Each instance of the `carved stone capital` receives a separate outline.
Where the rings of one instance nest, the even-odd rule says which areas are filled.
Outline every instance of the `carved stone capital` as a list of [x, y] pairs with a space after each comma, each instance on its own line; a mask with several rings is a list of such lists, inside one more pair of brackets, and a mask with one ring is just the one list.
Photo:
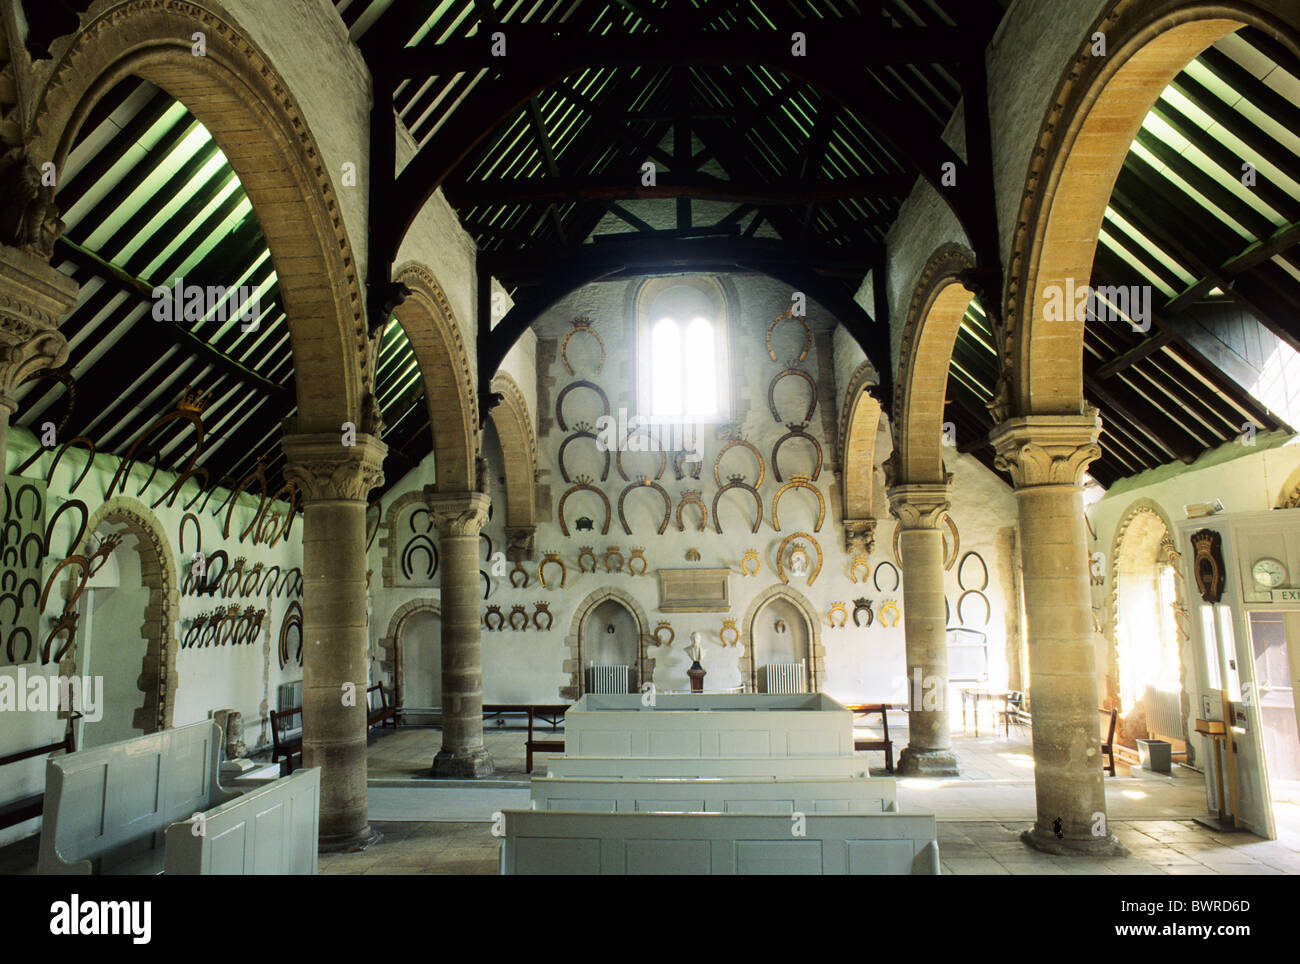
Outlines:
[[506, 526], [506, 539], [507, 543], [506, 556], [511, 562], [534, 559], [536, 526]]
[[916, 483], [895, 486], [887, 490], [892, 514], [897, 518], [902, 529], [937, 529], [950, 506], [948, 485], [935, 483]]
[[846, 552], [852, 555], [870, 555], [874, 549], [877, 520], [869, 519], [844, 519], [843, 524]]
[[995, 464], [999, 469], [1009, 472], [1016, 488], [1050, 485], [1081, 485], [1086, 467], [1101, 455], [1098, 441], [1101, 430], [1100, 416], [1096, 409], [1090, 408], [1082, 415], [1050, 415], [1017, 417], [1003, 422], [990, 433], [990, 440], [996, 450]]
[[474, 492], [439, 492], [432, 486], [426, 486], [424, 490], [426, 504], [441, 536], [477, 536], [487, 520], [490, 497], [484, 493]]
[[325, 433], [321, 434], [287, 435], [281, 440], [286, 455], [285, 478], [297, 484], [302, 492], [305, 503], [340, 500], [365, 501], [370, 490], [384, 484], [383, 461], [388, 447], [377, 438], [361, 433], [355, 434], [355, 444], [344, 446], [342, 434]]
[[33, 373], [62, 365], [68, 357], [68, 346], [65, 338], [57, 330], [60, 319], [75, 305], [78, 288], [77, 283], [38, 258], [17, 248], [0, 245], [0, 403], [14, 409], [12, 398], [18, 386]]

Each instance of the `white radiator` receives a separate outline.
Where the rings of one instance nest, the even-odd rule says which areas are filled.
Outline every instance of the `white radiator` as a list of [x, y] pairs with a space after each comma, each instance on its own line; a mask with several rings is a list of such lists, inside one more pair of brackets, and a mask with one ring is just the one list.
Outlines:
[[1163, 690], [1150, 686], [1146, 686], [1142, 700], [1146, 719], [1146, 726], [1151, 736], [1161, 736], [1181, 741], [1184, 737], [1184, 725], [1181, 712], [1181, 692]]
[[302, 680], [292, 682], [280, 684], [277, 691], [277, 712], [281, 712], [289, 708], [302, 706]]
[[630, 668], [625, 665], [620, 666], [592, 666], [587, 668], [586, 673], [587, 692], [597, 694], [626, 694], [630, 692]]
[[801, 663], [777, 663], [775, 664], [764, 664], [760, 669], [760, 691], [771, 694], [795, 694], [807, 692], [805, 680], [805, 666]]

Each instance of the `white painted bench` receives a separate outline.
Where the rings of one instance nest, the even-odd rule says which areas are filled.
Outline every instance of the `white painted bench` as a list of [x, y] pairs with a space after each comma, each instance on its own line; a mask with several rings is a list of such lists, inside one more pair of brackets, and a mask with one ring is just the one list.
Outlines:
[[709, 813], [611, 813], [506, 810], [501, 855], [502, 875], [572, 874], [595, 875], [738, 875], [742, 874], [885, 875], [939, 874], [940, 868], [934, 815], [889, 813], [842, 815], [809, 814], [803, 817]]
[[[283, 820], [282, 797], [297, 800], [304, 787], [313, 786], [313, 810], [318, 811], [319, 774], [294, 784], [282, 780], [244, 797], [221, 786], [218, 776], [223, 735], [215, 721], [206, 721], [47, 760], [45, 808], [37, 869], [40, 874], [157, 874], [167, 865], [163, 838], [174, 823], [193, 836], [193, 814], [219, 812], [221, 828], [237, 825], [240, 819], [260, 822], [262, 813], [272, 813], [271, 820]], [[289, 809], [295, 820], [291, 837], [295, 851], [289, 865], [302, 866], [296, 851], [303, 824], [310, 815], [313, 827], [319, 818], [296, 804]], [[257, 853], [250, 864], [261, 867], [269, 858]], [[313, 831], [311, 851], [314, 869], [315, 839]], [[254, 838], [266, 839], [259, 831]]]
[[609, 812], [709, 812], [751, 814], [830, 813], [870, 813], [897, 812], [896, 782], [889, 778], [775, 780], [760, 778], [694, 779], [622, 779], [538, 777], [531, 782], [531, 798], [534, 809]]
[[791, 779], [870, 777], [866, 756], [849, 755], [826, 757], [718, 757], [706, 759], [642, 757], [638, 758], [556, 756], [547, 761], [548, 777], [571, 778], [597, 777], [608, 779], [712, 778]]

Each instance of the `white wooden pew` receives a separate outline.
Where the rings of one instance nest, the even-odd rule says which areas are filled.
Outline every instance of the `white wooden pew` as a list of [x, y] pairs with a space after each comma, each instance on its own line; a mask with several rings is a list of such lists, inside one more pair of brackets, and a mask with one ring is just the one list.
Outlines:
[[567, 778], [539, 777], [531, 782], [531, 798], [535, 810], [554, 810], [612, 812], [709, 812], [754, 814], [829, 813], [868, 813], [897, 812], [896, 782], [891, 778], [805, 779], [780, 779], [739, 777], [698, 779], [667, 778], [647, 779]]
[[[171, 863], [164, 850], [164, 837], [174, 823], [193, 837], [197, 814], [203, 814], [203, 833], [233, 828], [242, 821], [258, 826], [264, 813], [274, 822], [292, 814], [292, 830], [276, 846], [291, 846], [292, 853], [282, 858], [253, 853], [245, 866], [256, 868], [275, 862], [278, 866], [304, 868], [309, 860], [301, 852], [305, 824], [318, 822], [319, 774], [299, 782], [278, 781], [244, 797], [221, 786], [218, 778], [223, 735], [214, 721], [204, 721], [47, 760], [46, 795], [38, 864], [40, 874], [157, 874]], [[176, 868], [201, 866], [202, 859], [187, 855]], [[310, 834], [311, 872], [315, 870], [316, 835]], [[259, 828], [253, 839], [256, 846], [272, 844]], [[311, 786], [312, 807], [304, 807], [302, 793]], [[293, 801], [288, 811], [282, 811], [286, 800]], [[205, 825], [210, 816], [218, 822]]]
[[566, 778], [589, 777], [613, 779], [703, 778], [792, 779], [870, 777], [866, 755], [856, 756], [850, 753], [842, 756], [812, 757], [719, 757], [707, 759], [675, 757], [645, 757], [637, 758], [556, 756], [547, 761], [547, 776]]
[[712, 813], [611, 813], [506, 810], [500, 863], [502, 874], [673, 875], [741, 874], [886, 875], [939, 874], [939, 858], [934, 815], [889, 813], [842, 815], [747, 815]]

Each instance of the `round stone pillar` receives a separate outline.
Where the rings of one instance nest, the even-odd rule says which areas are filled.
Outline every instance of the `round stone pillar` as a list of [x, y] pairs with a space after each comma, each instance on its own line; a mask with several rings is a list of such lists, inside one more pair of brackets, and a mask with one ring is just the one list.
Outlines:
[[368, 824], [366, 747], [367, 727], [368, 643], [366, 621], [366, 588], [365, 517], [368, 491], [383, 483], [382, 462], [388, 448], [376, 438], [357, 432], [354, 445], [343, 445], [341, 434], [288, 435], [282, 440], [286, 458], [285, 477], [299, 486], [303, 497], [303, 766], [321, 768], [320, 851], [364, 850], [380, 838]]
[[77, 283], [51, 266], [48, 260], [18, 248], [0, 244], [0, 483], [7, 473], [7, 451], [9, 420], [17, 408], [16, 393], [19, 386], [34, 373], [61, 365], [67, 360], [69, 349], [66, 340], [57, 330], [60, 318], [75, 305], [78, 288]]
[[947, 623], [944, 587], [942, 519], [950, 504], [947, 484], [903, 484], [889, 488], [890, 509], [899, 521], [906, 659], [909, 699], [908, 746], [899, 754], [898, 773], [908, 775], [958, 775], [958, 763], [952, 747], [948, 702]]
[[1095, 409], [1081, 416], [1033, 416], [1012, 418], [995, 428], [990, 437], [997, 453], [996, 466], [1010, 473], [1016, 488], [1031, 681], [1029, 686], [1037, 812], [1035, 824], [1021, 838], [1035, 848], [1052, 853], [1124, 854], [1124, 850], [1108, 827], [1100, 747], [1089, 567], [1083, 508], [1082, 476], [1088, 464], [1099, 456], [1100, 421]]
[[443, 743], [432, 763], [432, 774], [437, 777], [478, 778], [493, 775], [494, 764], [484, 744], [482, 713], [483, 704], [479, 559], [479, 533], [487, 518], [490, 496], [476, 492], [447, 493], [425, 488], [425, 499], [439, 532]]

